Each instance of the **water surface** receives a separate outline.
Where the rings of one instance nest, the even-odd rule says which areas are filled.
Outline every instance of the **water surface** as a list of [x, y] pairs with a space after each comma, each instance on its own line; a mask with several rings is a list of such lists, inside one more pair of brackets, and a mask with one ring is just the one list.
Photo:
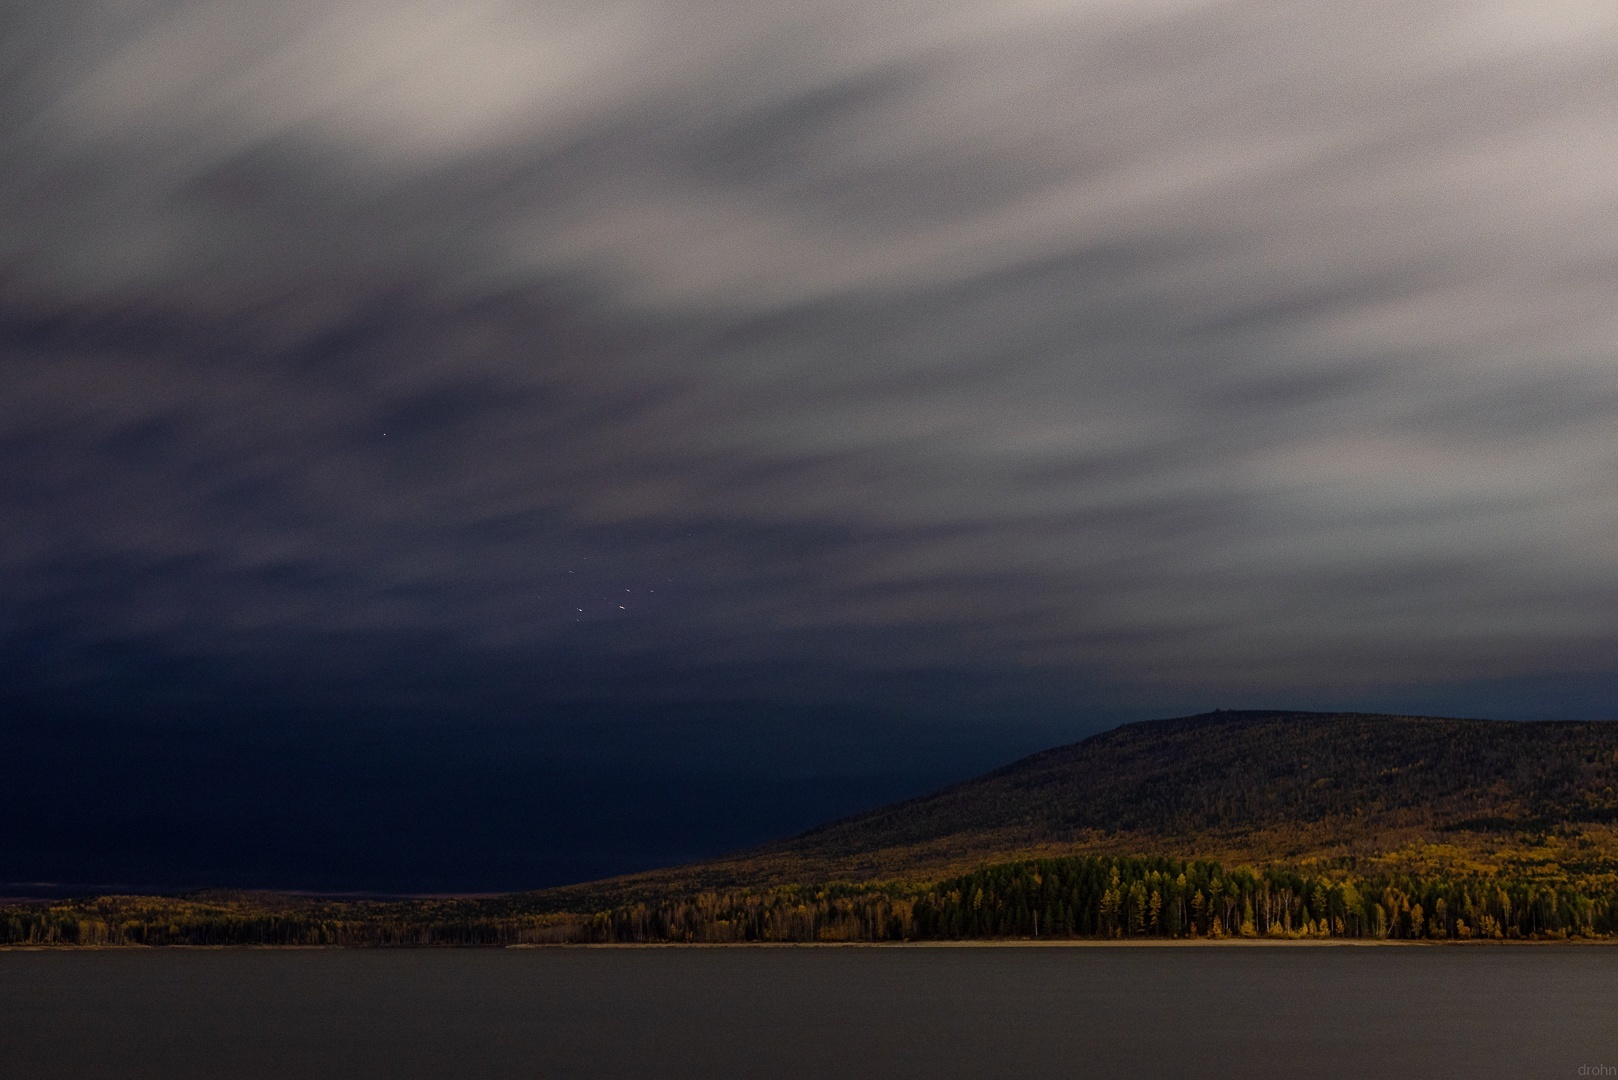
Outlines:
[[1618, 1074], [1618, 947], [1314, 948], [1252, 946], [1213, 948], [991, 948], [0, 952], [0, 1076], [23, 1078], [346, 1078], [825, 1078], [1164, 1078], [1565, 1077]]

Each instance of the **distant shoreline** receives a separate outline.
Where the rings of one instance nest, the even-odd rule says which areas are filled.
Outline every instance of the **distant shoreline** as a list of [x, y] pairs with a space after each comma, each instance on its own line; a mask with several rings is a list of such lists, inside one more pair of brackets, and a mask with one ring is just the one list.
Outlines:
[[1081, 948], [1116, 949], [1249, 948], [1417, 948], [1618, 947], [1618, 938], [1572, 939], [1470, 939], [1464, 940], [1333, 938], [1297, 939], [1255, 938], [1117, 939], [1012, 939], [888, 941], [852, 941], [649, 942], [550, 943], [423, 945], [290, 945], [234, 944], [209, 945], [71, 944], [0, 944], [0, 952], [81, 953], [85, 952], [244, 951], [303, 952], [316, 951], [466, 951], [533, 950], [906, 949], [1058, 949]]
[[1140, 949], [1285, 947], [1289, 948], [1443, 947], [1592, 946], [1618, 946], [1618, 939], [1520, 940], [1485, 940], [1325, 939], [1224, 938], [1111, 940], [1109, 939], [1013, 939], [856, 942], [654, 942], [523, 944], [503, 946], [508, 949], [747, 949], [770, 948], [872, 948], [876, 949], [1069, 948]]

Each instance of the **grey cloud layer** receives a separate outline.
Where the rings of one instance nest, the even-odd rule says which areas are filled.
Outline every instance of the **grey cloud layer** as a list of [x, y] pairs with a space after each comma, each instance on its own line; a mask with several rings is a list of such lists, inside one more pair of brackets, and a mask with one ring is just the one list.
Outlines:
[[757, 5], [276, 4], [42, 5], [16, 32], [5, 127], [0, 292], [5, 304], [5, 482], [16, 510], [0, 528], [9, 633], [147, 639], [177, 651], [246, 648], [261, 635], [433, 631], [477, 648], [540, 653], [572, 640], [605, 655], [901, 668], [995, 665], [1169, 687], [1321, 687], [1601, 668], [1614, 653], [1618, 558], [1618, 18], [1609, 5], [1572, 3], [1165, 3], [802, 5], [778, 18]]

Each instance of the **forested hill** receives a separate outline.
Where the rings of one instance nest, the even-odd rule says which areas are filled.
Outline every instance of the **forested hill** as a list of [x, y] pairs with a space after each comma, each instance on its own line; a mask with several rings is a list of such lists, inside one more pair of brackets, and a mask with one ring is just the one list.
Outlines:
[[932, 794], [834, 822], [768, 847], [681, 871], [639, 876], [648, 885], [674, 877], [713, 884], [871, 878], [959, 871], [999, 858], [1082, 853], [1155, 854], [1263, 862], [1360, 857], [1461, 861], [1487, 871], [1537, 845], [1542, 858], [1618, 862], [1618, 722], [1509, 722], [1391, 715], [1223, 711], [1189, 717], [1129, 724], [1028, 758]]
[[865, 941], [1035, 936], [1176, 937], [1260, 936], [1395, 939], [1589, 938], [1618, 936], [1618, 723], [1523, 723], [1358, 714], [1222, 712], [1126, 726], [1039, 754], [925, 797], [838, 821], [775, 845], [707, 863], [535, 893], [502, 897], [347, 903], [306, 898], [211, 894], [177, 898], [115, 896], [0, 908], [0, 944], [236, 944], [347, 945], [596, 942]]
[[1510, 722], [1380, 715], [1261, 712], [1218, 712], [1191, 717], [1131, 724], [1034, 756], [928, 796], [829, 824], [780, 846], [784, 850], [830, 854], [913, 844], [964, 834], [1010, 831], [1034, 840], [1064, 840], [1092, 832], [1191, 838], [1335, 821], [1359, 831], [1411, 824], [1438, 829], [1542, 828], [1562, 823], [1618, 820], [1618, 723]]

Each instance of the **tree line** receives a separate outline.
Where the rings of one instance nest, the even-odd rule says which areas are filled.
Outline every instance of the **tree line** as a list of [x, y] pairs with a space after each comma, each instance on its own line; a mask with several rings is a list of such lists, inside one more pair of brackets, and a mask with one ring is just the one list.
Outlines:
[[1284, 867], [1226, 869], [1216, 862], [1099, 856], [1027, 861], [989, 866], [934, 887], [917, 903], [915, 935], [922, 938], [965, 938], [985, 936], [1211, 937], [1242, 936], [1428, 939], [1592, 937], [1618, 933], [1618, 883], [1606, 882], [1596, 886], [1479, 876], [1458, 878], [1406, 875], [1362, 876], [1339, 870], [1311, 874]]
[[643, 900], [590, 912], [545, 911], [540, 898], [340, 902], [240, 896], [183, 898], [115, 897], [0, 908], [0, 945], [263, 945], [390, 946], [603, 943], [874, 942], [1020, 938], [1345, 938], [1411, 940], [1588, 939], [1618, 934], [1618, 882], [1603, 878], [1584, 882], [1517, 879], [1497, 876], [1361, 875], [1342, 868], [1310, 872], [1281, 866], [1227, 868], [1216, 862], [1152, 857], [1078, 856], [994, 864], [935, 883], [835, 884], [713, 891]]

